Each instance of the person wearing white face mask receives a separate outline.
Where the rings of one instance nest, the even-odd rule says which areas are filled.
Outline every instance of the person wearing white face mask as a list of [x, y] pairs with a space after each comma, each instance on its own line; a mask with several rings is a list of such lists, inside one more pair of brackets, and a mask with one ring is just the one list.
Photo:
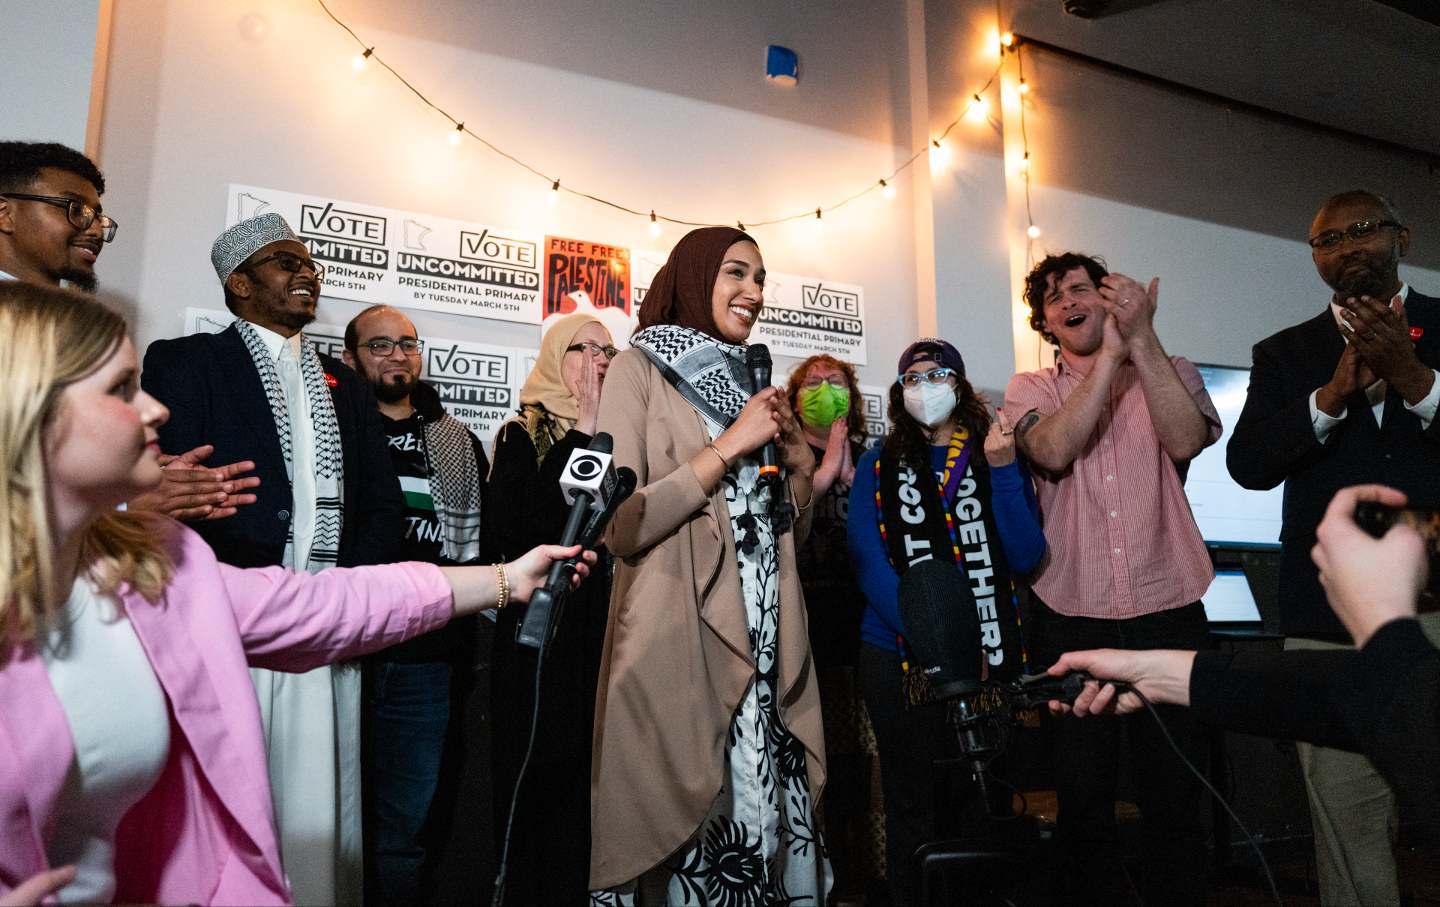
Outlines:
[[889, 880], [894, 904], [910, 903], [908, 871], [914, 849], [935, 835], [934, 761], [954, 756], [955, 737], [945, 726], [945, 710], [935, 707], [908, 708], [905, 691], [914, 687], [906, 675], [913, 664], [898, 603], [900, 576], [921, 559], [950, 559], [964, 575], [980, 613], [983, 650], [992, 675], [1014, 676], [1022, 663], [1011, 578], [1034, 570], [1046, 551], [1035, 496], [1002, 410], [992, 422], [984, 400], [966, 380], [963, 358], [949, 342], [928, 337], [911, 344], [899, 358], [897, 379], [889, 391], [889, 415], [893, 426], [881, 445], [866, 452], [857, 464], [849, 501], [849, 547], [867, 604], [860, 631], [859, 678], [878, 744], [885, 804]]

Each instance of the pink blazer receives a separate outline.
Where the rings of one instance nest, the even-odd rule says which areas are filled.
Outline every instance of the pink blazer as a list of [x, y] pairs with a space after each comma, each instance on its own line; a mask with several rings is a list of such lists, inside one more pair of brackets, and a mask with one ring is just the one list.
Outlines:
[[[154, 606], [126, 588], [119, 598], [167, 697], [172, 724], [170, 757], [155, 786], [120, 822], [116, 850], [117, 902], [271, 905], [291, 902], [276, 839], [258, 706], [247, 667], [299, 672], [399, 642], [445, 623], [453, 612], [450, 588], [437, 567], [418, 563], [331, 570], [319, 575], [295, 574], [279, 568], [240, 569], [219, 563], [199, 535], [178, 525], [170, 543], [177, 570], [162, 600]], [[26, 645], [0, 667], [0, 895], [48, 866], [45, 843], [51, 830], [54, 806], [74, 753], [67, 721], [35, 647]]]

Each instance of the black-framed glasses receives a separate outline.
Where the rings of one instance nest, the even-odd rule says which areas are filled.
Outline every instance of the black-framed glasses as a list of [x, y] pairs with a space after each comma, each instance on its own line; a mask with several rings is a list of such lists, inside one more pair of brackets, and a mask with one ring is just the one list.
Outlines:
[[419, 356], [425, 347], [423, 341], [415, 338], [402, 338], [397, 340], [386, 337], [377, 337], [359, 345], [366, 347], [375, 356], [379, 358], [389, 357], [397, 347], [407, 356]]
[[596, 358], [602, 356], [608, 360], [612, 360], [617, 356], [619, 351], [615, 346], [603, 345], [590, 341], [580, 341], [567, 347], [567, 352], [574, 351], [583, 351]]
[[244, 270], [252, 270], [272, 261], [284, 271], [294, 274], [299, 272], [303, 268], [309, 268], [313, 273], [317, 281], [323, 281], [326, 272], [324, 267], [310, 258], [283, 251], [270, 255], [244, 266]]
[[21, 193], [0, 193], [5, 198], [36, 201], [65, 209], [67, 219], [71, 225], [80, 231], [84, 231], [99, 219], [102, 241], [106, 243], [113, 241], [118, 230], [118, 223], [111, 217], [102, 213], [81, 200], [62, 196], [49, 196]]
[[938, 367], [922, 372], [908, 372], [900, 374], [897, 378], [897, 382], [904, 388], [914, 388], [926, 383], [937, 385], [943, 384], [956, 373], [953, 369], [946, 367]]
[[1317, 251], [1326, 252], [1336, 250], [1347, 241], [1356, 242], [1363, 242], [1374, 236], [1383, 228], [1400, 228], [1402, 225], [1395, 221], [1383, 220], [1381, 221], [1360, 221], [1352, 224], [1344, 230], [1329, 230], [1318, 234], [1308, 240], [1309, 245]]

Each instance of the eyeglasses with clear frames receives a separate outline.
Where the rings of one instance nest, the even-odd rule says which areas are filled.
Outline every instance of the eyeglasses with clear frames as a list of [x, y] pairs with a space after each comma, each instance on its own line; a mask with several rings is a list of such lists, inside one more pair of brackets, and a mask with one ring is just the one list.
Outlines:
[[842, 389], [848, 389], [848, 383], [843, 375], [834, 375], [826, 376], [812, 375], [805, 380], [802, 387], [806, 389], [815, 389], [827, 383], [834, 387]]
[[1310, 238], [1308, 242], [1312, 249], [1321, 252], [1330, 252], [1338, 249], [1347, 241], [1362, 242], [1377, 234], [1383, 228], [1399, 228], [1403, 226], [1396, 221], [1362, 221], [1353, 223], [1344, 230], [1328, 230]]
[[922, 372], [908, 372], [901, 374], [897, 377], [897, 382], [904, 388], [911, 388], [918, 387], [922, 382], [937, 385], [944, 384], [948, 379], [956, 374], [954, 370], [946, 367], [938, 367]]
[[80, 231], [86, 230], [99, 219], [102, 241], [106, 243], [112, 242], [118, 230], [118, 223], [112, 218], [98, 211], [79, 199], [60, 196], [48, 196], [20, 193], [0, 193], [0, 197], [24, 200], [35, 201], [65, 209], [67, 219], [71, 225]]
[[580, 341], [567, 347], [567, 352], [574, 351], [580, 351], [588, 353], [592, 357], [598, 358], [602, 356], [607, 360], [612, 360], [618, 355], [619, 351], [616, 347], [608, 345], [602, 345], [589, 341]]
[[385, 358], [390, 356], [397, 347], [407, 356], [419, 356], [423, 350], [424, 344], [422, 340], [411, 338], [402, 338], [397, 340], [386, 337], [377, 337], [359, 345], [366, 347], [376, 358]]

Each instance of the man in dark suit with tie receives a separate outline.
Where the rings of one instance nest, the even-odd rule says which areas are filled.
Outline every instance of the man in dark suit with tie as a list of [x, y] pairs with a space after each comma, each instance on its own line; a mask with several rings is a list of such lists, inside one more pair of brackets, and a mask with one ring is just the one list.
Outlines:
[[[232, 226], [213, 244], [212, 259], [236, 323], [216, 334], [199, 334], [152, 343], [145, 356], [141, 385], [170, 408], [170, 419], [158, 432], [163, 451], [182, 451], [210, 443], [219, 462], [252, 461], [259, 480], [254, 502], [225, 519], [192, 524], [223, 562], [242, 567], [283, 566], [300, 572], [397, 560], [403, 529], [403, 501], [373, 393], [367, 382], [340, 361], [320, 354], [300, 331], [315, 318], [323, 271], [281, 217], [267, 213]], [[253, 670], [266, 738], [274, 806], [283, 856], [296, 903], [354, 903], [360, 901], [359, 671], [352, 666], [326, 667], [300, 675]]]
[[[1330, 197], [1315, 216], [1308, 237], [1318, 274], [1333, 292], [1324, 312], [1255, 344], [1248, 398], [1226, 450], [1231, 477], [1246, 488], [1269, 489], [1285, 481], [1281, 537], [1280, 614], [1287, 649], [1332, 649], [1349, 647], [1351, 640], [1328, 605], [1310, 554], [1325, 507], [1340, 488], [1374, 482], [1403, 490], [1415, 505], [1440, 504], [1440, 426], [1435, 418], [1440, 391], [1440, 300], [1422, 295], [1401, 281], [1397, 267], [1409, 248], [1410, 232], [1388, 200], [1370, 191], [1353, 190]], [[1297, 743], [1311, 807], [1323, 904], [1395, 904], [1400, 899], [1391, 845], [1397, 822], [1395, 799], [1373, 766], [1362, 755]], [[1440, 638], [1432, 616], [1421, 618], [1432, 638]]]

